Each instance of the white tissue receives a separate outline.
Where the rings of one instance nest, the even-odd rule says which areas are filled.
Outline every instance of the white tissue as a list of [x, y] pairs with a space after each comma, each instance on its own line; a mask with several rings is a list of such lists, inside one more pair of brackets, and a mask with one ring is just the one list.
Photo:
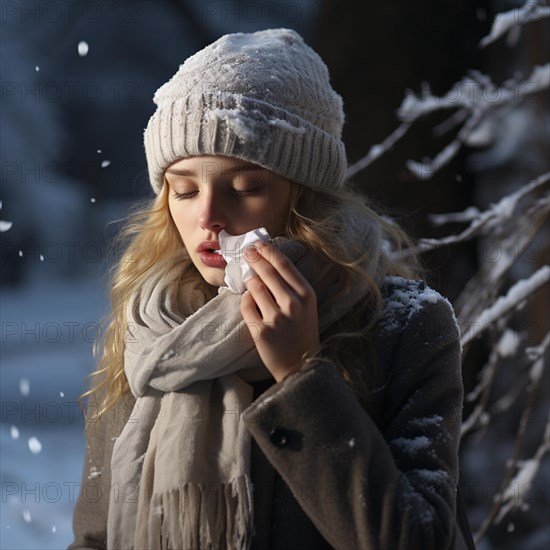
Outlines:
[[223, 229], [218, 236], [222, 255], [227, 263], [224, 282], [234, 292], [239, 293], [243, 293], [246, 289], [244, 282], [255, 274], [254, 270], [247, 262], [243, 254], [246, 247], [247, 247], [259, 240], [268, 241], [270, 236], [265, 228], [261, 227], [250, 231], [242, 235], [230, 235]]

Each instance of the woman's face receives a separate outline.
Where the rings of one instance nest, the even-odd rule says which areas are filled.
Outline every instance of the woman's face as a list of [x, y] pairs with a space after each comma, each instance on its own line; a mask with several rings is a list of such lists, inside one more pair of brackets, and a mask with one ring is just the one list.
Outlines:
[[239, 235], [262, 226], [266, 228], [272, 237], [283, 232], [289, 215], [291, 182], [285, 178], [259, 166], [236, 158], [221, 156], [194, 156], [177, 161], [166, 170], [165, 176], [169, 186], [169, 208], [173, 219], [191, 259], [205, 280], [211, 285], [220, 286], [224, 284], [225, 269], [226, 263], [222, 256], [201, 250], [201, 248], [220, 249], [218, 235], [223, 230], [232, 235]]

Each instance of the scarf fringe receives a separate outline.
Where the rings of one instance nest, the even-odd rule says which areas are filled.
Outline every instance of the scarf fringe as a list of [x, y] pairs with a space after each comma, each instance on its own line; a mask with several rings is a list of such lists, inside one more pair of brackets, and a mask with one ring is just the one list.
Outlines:
[[241, 475], [227, 484], [188, 483], [181, 487], [162, 493], [154, 494], [151, 503], [148, 530], [149, 548], [161, 550], [202, 550], [206, 549], [225, 550], [249, 550], [254, 533], [252, 484], [248, 476]]

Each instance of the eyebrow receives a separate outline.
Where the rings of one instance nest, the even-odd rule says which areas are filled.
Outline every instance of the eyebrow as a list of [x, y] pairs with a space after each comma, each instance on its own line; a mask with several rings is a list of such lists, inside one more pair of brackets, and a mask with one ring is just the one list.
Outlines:
[[[236, 166], [222, 171], [222, 173], [227, 173], [232, 174], [245, 171], [256, 171], [265, 170], [265, 168], [259, 166], [253, 165], [245, 165], [241, 166]], [[198, 175], [196, 171], [188, 169], [168, 168], [165, 172], [175, 175], [187, 177], [197, 177]]]

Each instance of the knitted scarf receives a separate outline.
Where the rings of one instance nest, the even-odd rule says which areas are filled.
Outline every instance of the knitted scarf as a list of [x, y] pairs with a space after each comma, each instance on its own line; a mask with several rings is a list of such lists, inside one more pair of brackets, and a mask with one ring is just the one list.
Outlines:
[[[127, 311], [128, 329], [125, 344], [125, 372], [136, 401], [131, 416], [115, 443], [111, 463], [112, 479], [108, 520], [108, 549], [234, 549], [248, 549], [254, 532], [252, 484], [250, 478], [250, 460], [251, 438], [240, 416], [252, 402], [253, 390], [251, 382], [273, 378], [260, 358], [240, 311], [241, 295], [219, 286], [217, 295], [208, 300], [192, 283], [176, 296], [169, 283], [181, 276], [183, 264], [177, 263], [147, 280], [129, 303]], [[333, 266], [296, 241], [277, 236], [272, 242], [285, 253], [316, 291], [320, 334], [342, 317], [366, 292], [356, 284], [345, 296], [333, 299], [339, 280]], [[380, 282], [385, 267], [381, 256], [380, 229], [375, 221], [343, 213], [341, 231], [348, 231], [347, 242], [366, 251], [365, 264], [374, 279]], [[185, 295], [186, 305], [178, 301], [179, 310], [188, 311], [183, 317], [175, 312], [175, 299]]]

